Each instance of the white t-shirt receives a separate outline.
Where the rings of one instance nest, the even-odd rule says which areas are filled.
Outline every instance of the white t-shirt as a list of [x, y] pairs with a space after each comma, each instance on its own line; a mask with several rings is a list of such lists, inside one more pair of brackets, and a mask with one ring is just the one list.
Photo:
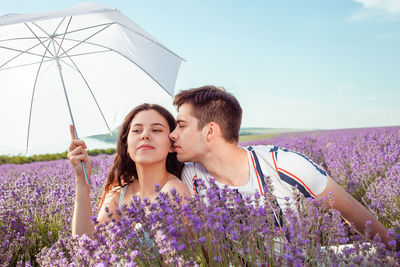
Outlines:
[[[273, 188], [271, 192], [276, 199], [279, 206], [283, 212], [287, 204], [285, 197], [289, 198], [290, 206], [294, 208], [295, 202], [293, 198], [293, 186], [296, 186], [301, 193], [306, 197], [316, 198], [326, 188], [327, 182], [327, 175], [325, 171], [312, 161], [302, 154], [272, 145], [258, 145], [260, 146], [247, 147], [248, 162], [250, 171], [249, 176], [250, 178], [247, 184], [242, 186], [227, 186], [231, 189], [239, 193], [242, 197], [253, 196], [255, 192], [259, 192], [261, 195], [265, 194], [263, 190], [265, 186], [264, 177], [269, 177]], [[190, 191], [192, 195], [206, 193], [198, 191], [201, 189], [196, 186], [196, 179], [202, 179], [207, 187], [211, 179], [213, 178], [201, 164], [189, 162], [185, 164], [181, 177], [184, 182], [188, 184]], [[217, 185], [222, 187], [225, 185], [215, 181]]]

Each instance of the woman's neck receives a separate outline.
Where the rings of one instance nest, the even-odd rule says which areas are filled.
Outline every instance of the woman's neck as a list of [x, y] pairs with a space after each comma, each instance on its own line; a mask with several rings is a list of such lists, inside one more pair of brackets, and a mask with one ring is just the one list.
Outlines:
[[155, 185], [158, 184], [162, 187], [164, 186], [168, 178], [169, 173], [167, 171], [165, 167], [166, 165], [165, 161], [157, 163], [149, 164], [136, 164], [136, 166], [138, 177], [140, 189], [139, 190], [139, 194], [141, 198], [145, 198], [145, 197], [149, 198], [155, 195]]

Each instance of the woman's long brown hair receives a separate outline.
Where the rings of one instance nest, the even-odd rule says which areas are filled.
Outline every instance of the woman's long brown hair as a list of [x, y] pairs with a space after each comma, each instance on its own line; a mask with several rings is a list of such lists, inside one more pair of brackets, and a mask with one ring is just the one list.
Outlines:
[[[151, 104], [145, 103], [136, 107], [129, 112], [119, 130], [116, 152], [113, 163], [109, 170], [106, 181], [99, 208], [101, 208], [105, 198], [112, 188], [119, 186], [121, 187], [126, 184], [138, 179], [137, 174], [136, 165], [135, 163], [128, 154], [127, 149], [127, 138], [129, 133], [131, 121], [139, 112], [149, 110], [155, 110], [167, 120], [171, 132], [176, 128], [176, 120], [168, 110], [156, 104]], [[173, 174], [180, 179], [183, 163], [178, 162], [175, 152], [167, 154], [166, 167], [167, 171]]]

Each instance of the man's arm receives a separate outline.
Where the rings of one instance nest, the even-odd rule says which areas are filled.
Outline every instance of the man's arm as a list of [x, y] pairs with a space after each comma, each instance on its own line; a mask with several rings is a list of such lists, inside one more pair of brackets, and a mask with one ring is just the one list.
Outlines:
[[328, 176], [327, 179], [327, 185], [325, 189], [322, 193], [318, 195], [317, 199], [321, 199], [324, 198], [327, 207], [331, 207], [328, 198], [329, 192], [332, 192], [334, 197], [333, 202], [333, 208], [339, 210], [344, 219], [348, 221], [355, 226], [356, 230], [361, 234], [363, 234], [365, 230], [367, 221], [371, 221], [371, 230], [372, 236], [379, 234], [383, 242], [387, 245], [390, 240], [387, 236], [387, 231], [383, 225], [362, 205], [348, 193], [340, 186]]

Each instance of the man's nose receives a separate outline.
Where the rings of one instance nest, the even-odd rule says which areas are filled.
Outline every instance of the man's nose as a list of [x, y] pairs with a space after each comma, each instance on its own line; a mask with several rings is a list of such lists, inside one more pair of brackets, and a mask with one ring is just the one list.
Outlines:
[[176, 127], [169, 135], [170, 139], [174, 141], [176, 141], [177, 137], [176, 132]]

